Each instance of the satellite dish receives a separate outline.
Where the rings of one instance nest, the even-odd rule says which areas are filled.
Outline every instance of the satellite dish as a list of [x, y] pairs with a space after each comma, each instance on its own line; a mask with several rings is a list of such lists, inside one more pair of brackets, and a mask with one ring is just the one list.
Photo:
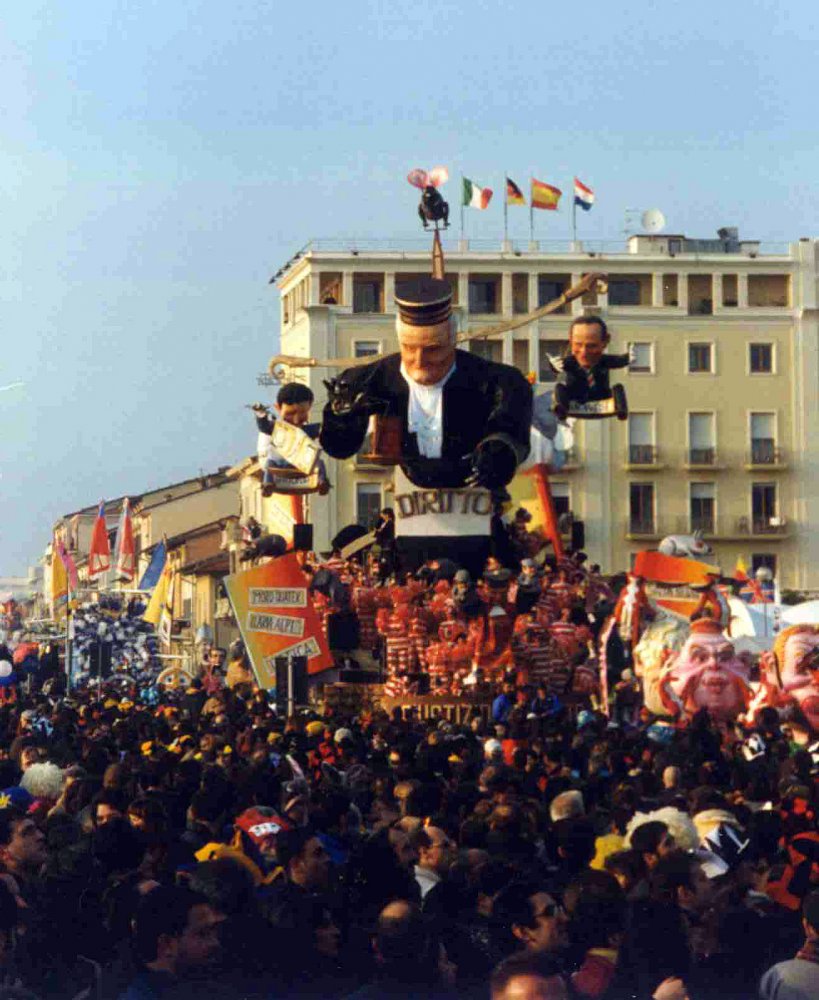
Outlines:
[[645, 232], [650, 233], [658, 233], [662, 231], [667, 223], [664, 214], [658, 209], [649, 209], [642, 214], [641, 219], [641, 224]]

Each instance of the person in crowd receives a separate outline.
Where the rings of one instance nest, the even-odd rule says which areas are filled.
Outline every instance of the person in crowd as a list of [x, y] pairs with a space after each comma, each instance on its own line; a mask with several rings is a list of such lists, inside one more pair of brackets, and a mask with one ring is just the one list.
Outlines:
[[794, 957], [778, 963], [768, 970], [763, 976], [759, 986], [759, 1000], [809, 1000], [819, 995], [819, 890], [815, 890], [806, 897], [802, 907], [802, 926], [805, 937], [804, 942]]
[[509, 955], [522, 951], [560, 956], [569, 946], [567, 917], [561, 904], [534, 881], [527, 882], [521, 881], [512, 883], [499, 893], [492, 906], [492, 921], [498, 953]]
[[[592, 997], [596, 1000], [770, 997], [812, 995], [817, 933], [819, 754], [770, 708], [758, 712], [758, 724], [725, 724], [702, 709], [684, 726], [662, 725], [642, 710], [624, 725], [587, 678], [597, 668], [569, 662], [547, 631], [561, 617], [579, 631], [589, 629], [584, 574], [575, 559], [545, 570], [523, 641], [513, 628], [508, 657], [494, 665], [484, 646], [485, 621], [467, 616], [451, 599], [457, 565], [441, 556], [439, 574], [381, 581], [377, 567], [338, 555], [337, 571], [366, 625], [361, 634], [385, 657], [388, 681], [404, 698], [428, 666], [443, 704], [461, 698], [461, 680], [472, 671], [468, 714], [384, 710], [377, 701], [317, 703], [284, 719], [256, 685], [162, 690], [120, 671], [100, 684], [76, 683], [68, 697], [35, 675], [15, 703], [0, 707], [0, 982], [45, 998], [148, 996], [274, 997], [419, 995]], [[491, 597], [514, 616], [513, 579]], [[530, 638], [533, 627], [549, 638], [543, 650]]]
[[137, 975], [121, 996], [120, 1000], [160, 1000], [177, 992], [181, 984], [197, 976], [203, 976], [218, 960], [220, 949], [219, 927], [224, 918], [205, 898], [184, 887], [159, 887], [146, 895], [137, 910], [134, 921], [134, 943], [140, 966]]
[[445, 830], [434, 826], [427, 826], [418, 830], [413, 839], [413, 845], [417, 853], [418, 860], [414, 868], [415, 878], [420, 890], [422, 901], [442, 883], [448, 874], [454, 859], [453, 851], [454, 845]]

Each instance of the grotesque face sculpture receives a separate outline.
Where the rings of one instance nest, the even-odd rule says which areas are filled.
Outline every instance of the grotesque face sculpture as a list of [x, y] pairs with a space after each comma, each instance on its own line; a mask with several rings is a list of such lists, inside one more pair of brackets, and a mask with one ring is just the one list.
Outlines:
[[660, 695], [667, 708], [676, 714], [690, 716], [704, 707], [713, 718], [722, 721], [734, 720], [747, 706], [751, 693], [748, 681], [747, 664], [738, 657], [731, 642], [723, 636], [720, 625], [712, 619], [704, 618], [692, 623], [690, 636], [677, 656], [670, 664], [660, 683]]
[[645, 707], [654, 714], [662, 716], [668, 714], [668, 710], [660, 696], [660, 681], [664, 667], [680, 650], [688, 637], [688, 621], [658, 608], [654, 620], [648, 624], [633, 651], [635, 672], [642, 682]]
[[797, 625], [786, 629], [778, 636], [774, 646], [775, 669], [779, 676], [771, 677], [769, 672], [769, 680], [797, 702], [806, 720], [815, 732], [819, 732], [819, 641], [819, 625]]

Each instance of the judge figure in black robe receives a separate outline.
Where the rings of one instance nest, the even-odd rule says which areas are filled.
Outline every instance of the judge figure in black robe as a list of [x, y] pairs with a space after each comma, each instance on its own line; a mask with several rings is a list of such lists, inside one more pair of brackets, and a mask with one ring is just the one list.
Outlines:
[[[396, 285], [398, 352], [362, 367], [349, 369], [328, 385], [329, 399], [324, 409], [320, 443], [329, 455], [342, 459], [352, 456], [362, 447], [371, 413], [399, 418], [401, 430], [401, 470], [413, 487], [423, 491], [483, 489], [497, 495], [511, 480], [519, 463], [528, 456], [532, 406], [532, 388], [517, 368], [488, 361], [456, 348], [450, 286], [446, 281], [422, 277]], [[477, 575], [483, 570], [477, 562], [489, 552], [489, 536], [436, 534], [409, 539], [401, 537], [401, 510], [396, 508], [398, 549], [408, 569], [428, 558], [449, 554], [456, 543], [461, 563]]]

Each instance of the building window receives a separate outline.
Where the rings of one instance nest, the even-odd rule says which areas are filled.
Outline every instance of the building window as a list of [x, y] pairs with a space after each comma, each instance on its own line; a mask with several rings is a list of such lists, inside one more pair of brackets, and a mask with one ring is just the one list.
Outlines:
[[[662, 274], [663, 305], [670, 307], [677, 307], [679, 303], [679, 282], [677, 274]], [[669, 246], [669, 251], [672, 252], [671, 247], [671, 240]]]
[[706, 413], [688, 413], [688, 436], [689, 442], [688, 463], [694, 465], [713, 465], [716, 460], [715, 429], [714, 413], [704, 412]]
[[321, 272], [319, 280], [319, 300], [322, 305], [336, 305], [341, 303], [342, 295], [342, 276], [341, 272]]
[[381, 346], [379, 341], [356, 341], [354, 345], [354, 356], [357, 358], [369, 357], [378, 355], [381, 351]]
[[470, 342], [470, 352], [486, 360], [499, 363], [502, 362], [502, 350], [503, 346], [500, 340], [481, 339]]
[[609, 282], [608, 293], [609, 306], [636, 306], [641, 304], [640, 296], [641, 286], [638, 280], [618, 278]]
[[629, 463], [649, 465], [654, 463], [656, 459], [656, 450], [654, 444], [654, 413], [630, 413], [628, 419], [628, 435]]
[[538, 308], [543, 307], [561, 296], [568, 286], [566, 279], [561, 278], [554, 276], [538, 276]]
[[749, 346], [749, 365], [750, 373], [755, 374], [769, 374], [773, 373], [773, 344], [769, 343], [751, 343]]
[[748, 307], [769, 308], [787, 308], [790, 303], [790, 277], [786, 275], [748, 275]]
[[378, 313], [383, 311], [383, 279], [379, 276], [355, 275], [353, 281], [353, 313]]
[[563, 515], [568, 515], [571, 511], [571, 501], [569, 484], [565, 482], [550, 482], [550, 491], [555, 513], [558, 518]]
[[560, 340], [541, 340], [539, 343], [539, 381], [546, 384], [554, 383], [557, 377], [548, 362], [547, 355], [554, 357], [561, 357], [566, 349], [568, 343], [566, 339]]
[[713, 345], [709, 343], [689, 343], [688, 348], [688, 373], [711, 373], [713, 370]]
[[751, 463], [757, 465], [770, 465], [776, 462], [777, 454], [775, 426], [776, 422], [775, 413], [751, 413], [750, 417], [751, 447]]
[[369, 530], [377, 523], [382, 504], [381, 487], [379, 483], [360, 482], [356, 484], [356, 522]]
[[654, 506], [654, 485], [649, 483], [631, 483], [629, 501], [629, 531], [633, 534], [653, 534], [655, 529]]
[[776, 484], [770, 483], [757, 483], [752, 485], [752, 513], [753, 529], [755, 533], [771, 533], [778, 529], [780, 520], [777, 513], [777, 493]]
[[629, 367], [629, 373], [652, 373], [654, 370], [654, 359], [653, 344], [649, 342], [632, 342], [629, 346], [634, 356], [634, 361]]
[[693, 274], [688, 276], [688, 311], [690, 315], [709, 315], [713, 313], [712, 275]]
[[738, 307], [738, 278], [736, 274], [724, 274], [722, 281], [722, 303], [723, 307]]
[[703, 483], [691, 482], [690, 487], [689, 512], [690, 516], [690, 530], [695, 531], [699, 530], [708, 533], [713, 533], [715, 525], [715, 485], [711, 483]]
[[769, 569], [775, 579], [777, 571], [777, 558], [775, 554], [761, 553], [753, 553], [751, 557], [751, 575], [754, 576], [759, 568], [764, 568]]
[[471, 277], [469, 281], [469, 312], [477, 314], [495, 314], [498, 310], [498, 280], [494, 278], [481, 278]]

